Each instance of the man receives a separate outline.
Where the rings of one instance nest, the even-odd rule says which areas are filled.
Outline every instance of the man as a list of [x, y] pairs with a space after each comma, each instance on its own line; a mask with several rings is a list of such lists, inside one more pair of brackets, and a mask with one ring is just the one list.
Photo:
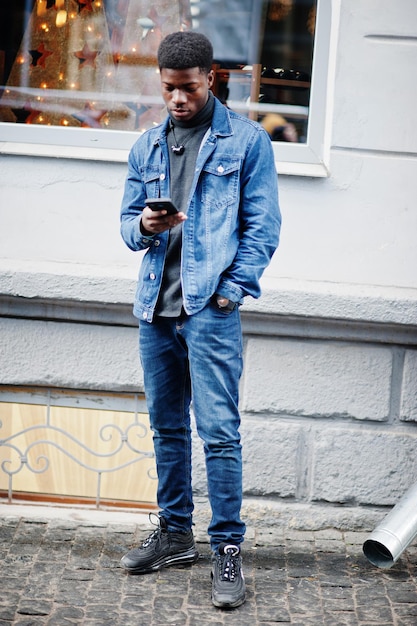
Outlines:
[[[245, 296], [260, 297], [259, 279], [278, 244], [280, 221], [276, 173], [270, 139], [261, 126], [229, 110], [213, 96], [212, 45], [206, 37], [194, 32], [179, 32], [166, 36], [158, 51], [162, 95], [169, 113], [165, 123], [142, 134], [131, 150], [121, 214], [121, 234], [131, 250], [147, 250], [141, 266], [134, 311], [139, 320], [140, 354], [151, 427], [153, 432], [158, 479], [157, 499], [160, 510], [157, 529], [139, 546], [123, 557], [122, 564], [130, 573], [144, 573], [174, 564], [194, 563], [198, 557], [192, 533], [192, 515], [190, 403], [192, 398], [197, 430], [204, 443], [208, 488], [212, 517], [208, 530], [213, 555], [212, 600], [216, 607], [237, 607], [245, 601], [245, 585], [242, 572], [240, 546], [244, 539], [245, 525], [240, 516], [242, 497], [242, 462], [239, 429], [238, 390], [242, 367], [242, 340], [239, 307]], [[153, 211], [147, 204], [147, 199], [169, 197], [179, 211], [172, 216], [165, 209]]]

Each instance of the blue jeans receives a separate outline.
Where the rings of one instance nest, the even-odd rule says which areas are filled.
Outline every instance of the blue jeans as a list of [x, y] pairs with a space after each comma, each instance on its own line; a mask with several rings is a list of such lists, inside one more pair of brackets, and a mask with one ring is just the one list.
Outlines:
[[208, 529], [211, 546], [214, 551], [222, 541], [239, 544], [243, 541], [245, 526], [240, 517], [242, 497], [242, 460], [239, 430], [240, 418], [238, 409], [239, 381], [242, 371], [242, 334], [238, 306], [232, 312], [223, 312], [211, 301], [203, 310], [191, 316], [184, 314], [177, 318], [156, 317], [152, 323], [140, 321], [140, 354], [144, 375], [145, 390], [154, 442], [158, 479], [157, 502], [170, 530], [188, 531], [192, 525], [193, 501], [192, 493], [190, 405], [192, 399], [197, 431], [204, 444], [209, 499], [213, 516]]

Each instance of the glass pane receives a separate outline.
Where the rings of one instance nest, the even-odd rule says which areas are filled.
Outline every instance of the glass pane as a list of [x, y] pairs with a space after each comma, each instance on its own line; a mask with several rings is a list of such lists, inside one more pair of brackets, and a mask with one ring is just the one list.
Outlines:
[[216, 78], [214, 91], [229, 107], [263, 123], [274, 140], [305, 142], [307, 130], [315, 23], [315, 0], [177, 0], [16, 0], [0, 4], [0, 121], [9, 123], [133, 131], [142, 131], [161, 121], [166, 114], [160, 95], [156, 53], [162, 36], [180, 29], [192, 29], [205, 33], [214, 44]]

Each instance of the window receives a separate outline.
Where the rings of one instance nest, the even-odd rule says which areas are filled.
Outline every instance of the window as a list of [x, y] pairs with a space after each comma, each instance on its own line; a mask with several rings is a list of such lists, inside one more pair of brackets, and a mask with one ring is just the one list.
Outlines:
[[181, 29], [193, 29], [205, 34], [213, 41], [215, 60], [215, 94], [231, 108], [262, 123], [271, 135], [281, 171], [291, 172], [297, 164], [310, 164], [319, 171], [325, 161], [322, 148], [325, 129], [326, 99], [330, 37], [330, 0], [226, 0], [189, 0], [144, 2], [137, 0], [16, 0], [1, 4], [0, 13], [0, 127], [3, 152], [20, 152], [124, 160], [138, 133], [161, 121], [166, 114], [160, 94], [156, 52], [161, 38], [168, 33]]
[[144, 398], [138, 395], [80, 392], [54, 389], [1, 387], [0, 392], [0, 497], [51, 501], [89, 503], [136, 507], [143, 503], [154, 505], [156, 500], [156, 473], [151, 432]]

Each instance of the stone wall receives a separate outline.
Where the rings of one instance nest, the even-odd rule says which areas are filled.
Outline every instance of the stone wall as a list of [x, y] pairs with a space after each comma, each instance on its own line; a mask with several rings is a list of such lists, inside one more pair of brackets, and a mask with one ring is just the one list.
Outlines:
[[[297, 503], [323, 503], [358, 507], [394, 505], [411, 484], [417, 481], [417, 356], [415, 327], [386, 327], [361, 321], [341, 323], [335, 334], [332, 319], [300, 319], [292, 322], [293, 336], [278, 316], [269, 328], [269, 335], [256, 334], [248, 313], [244, 374], [241, 397], [242, 427], [245, 466], [244, 487], [246, 496]], [[204, 492], [204, 484], [197, 484], [197, 490]], [[196, 462], [199, 467], [203, 458], [197, 457]]]
[[[241, 386], [242, 437], [244, 449], [244, 489], [246, 499], [257, 501], [262, 510], [276, 504], [338, 507], [342, 505], [359, 513], [367, 507], [391, 507], [417, 479], [417, 311], [415, 290], [344, 288], [315, 283], [297, 285], [282, 281], [268, 284], [260, 301], [247, 303], [241, 308], [245, 345], [245, 366]], [[33, 274], [12, 264], [0, 274], [1, 311], [0, 324], [0, 385], [54, 387], [101, 391], [143, 391], [143, 385], [137, 350], [137, 323], [130, 312], [136, 281], [113, 276], [91, 277], [84, 267], [77, 276], [38, 271]], [[204, 461], [201, 443], [195, 434], [194, 449], [194, 488], [197, 499], [206, 497]], [[54, 299], [48, 298], [53, 280]]]

